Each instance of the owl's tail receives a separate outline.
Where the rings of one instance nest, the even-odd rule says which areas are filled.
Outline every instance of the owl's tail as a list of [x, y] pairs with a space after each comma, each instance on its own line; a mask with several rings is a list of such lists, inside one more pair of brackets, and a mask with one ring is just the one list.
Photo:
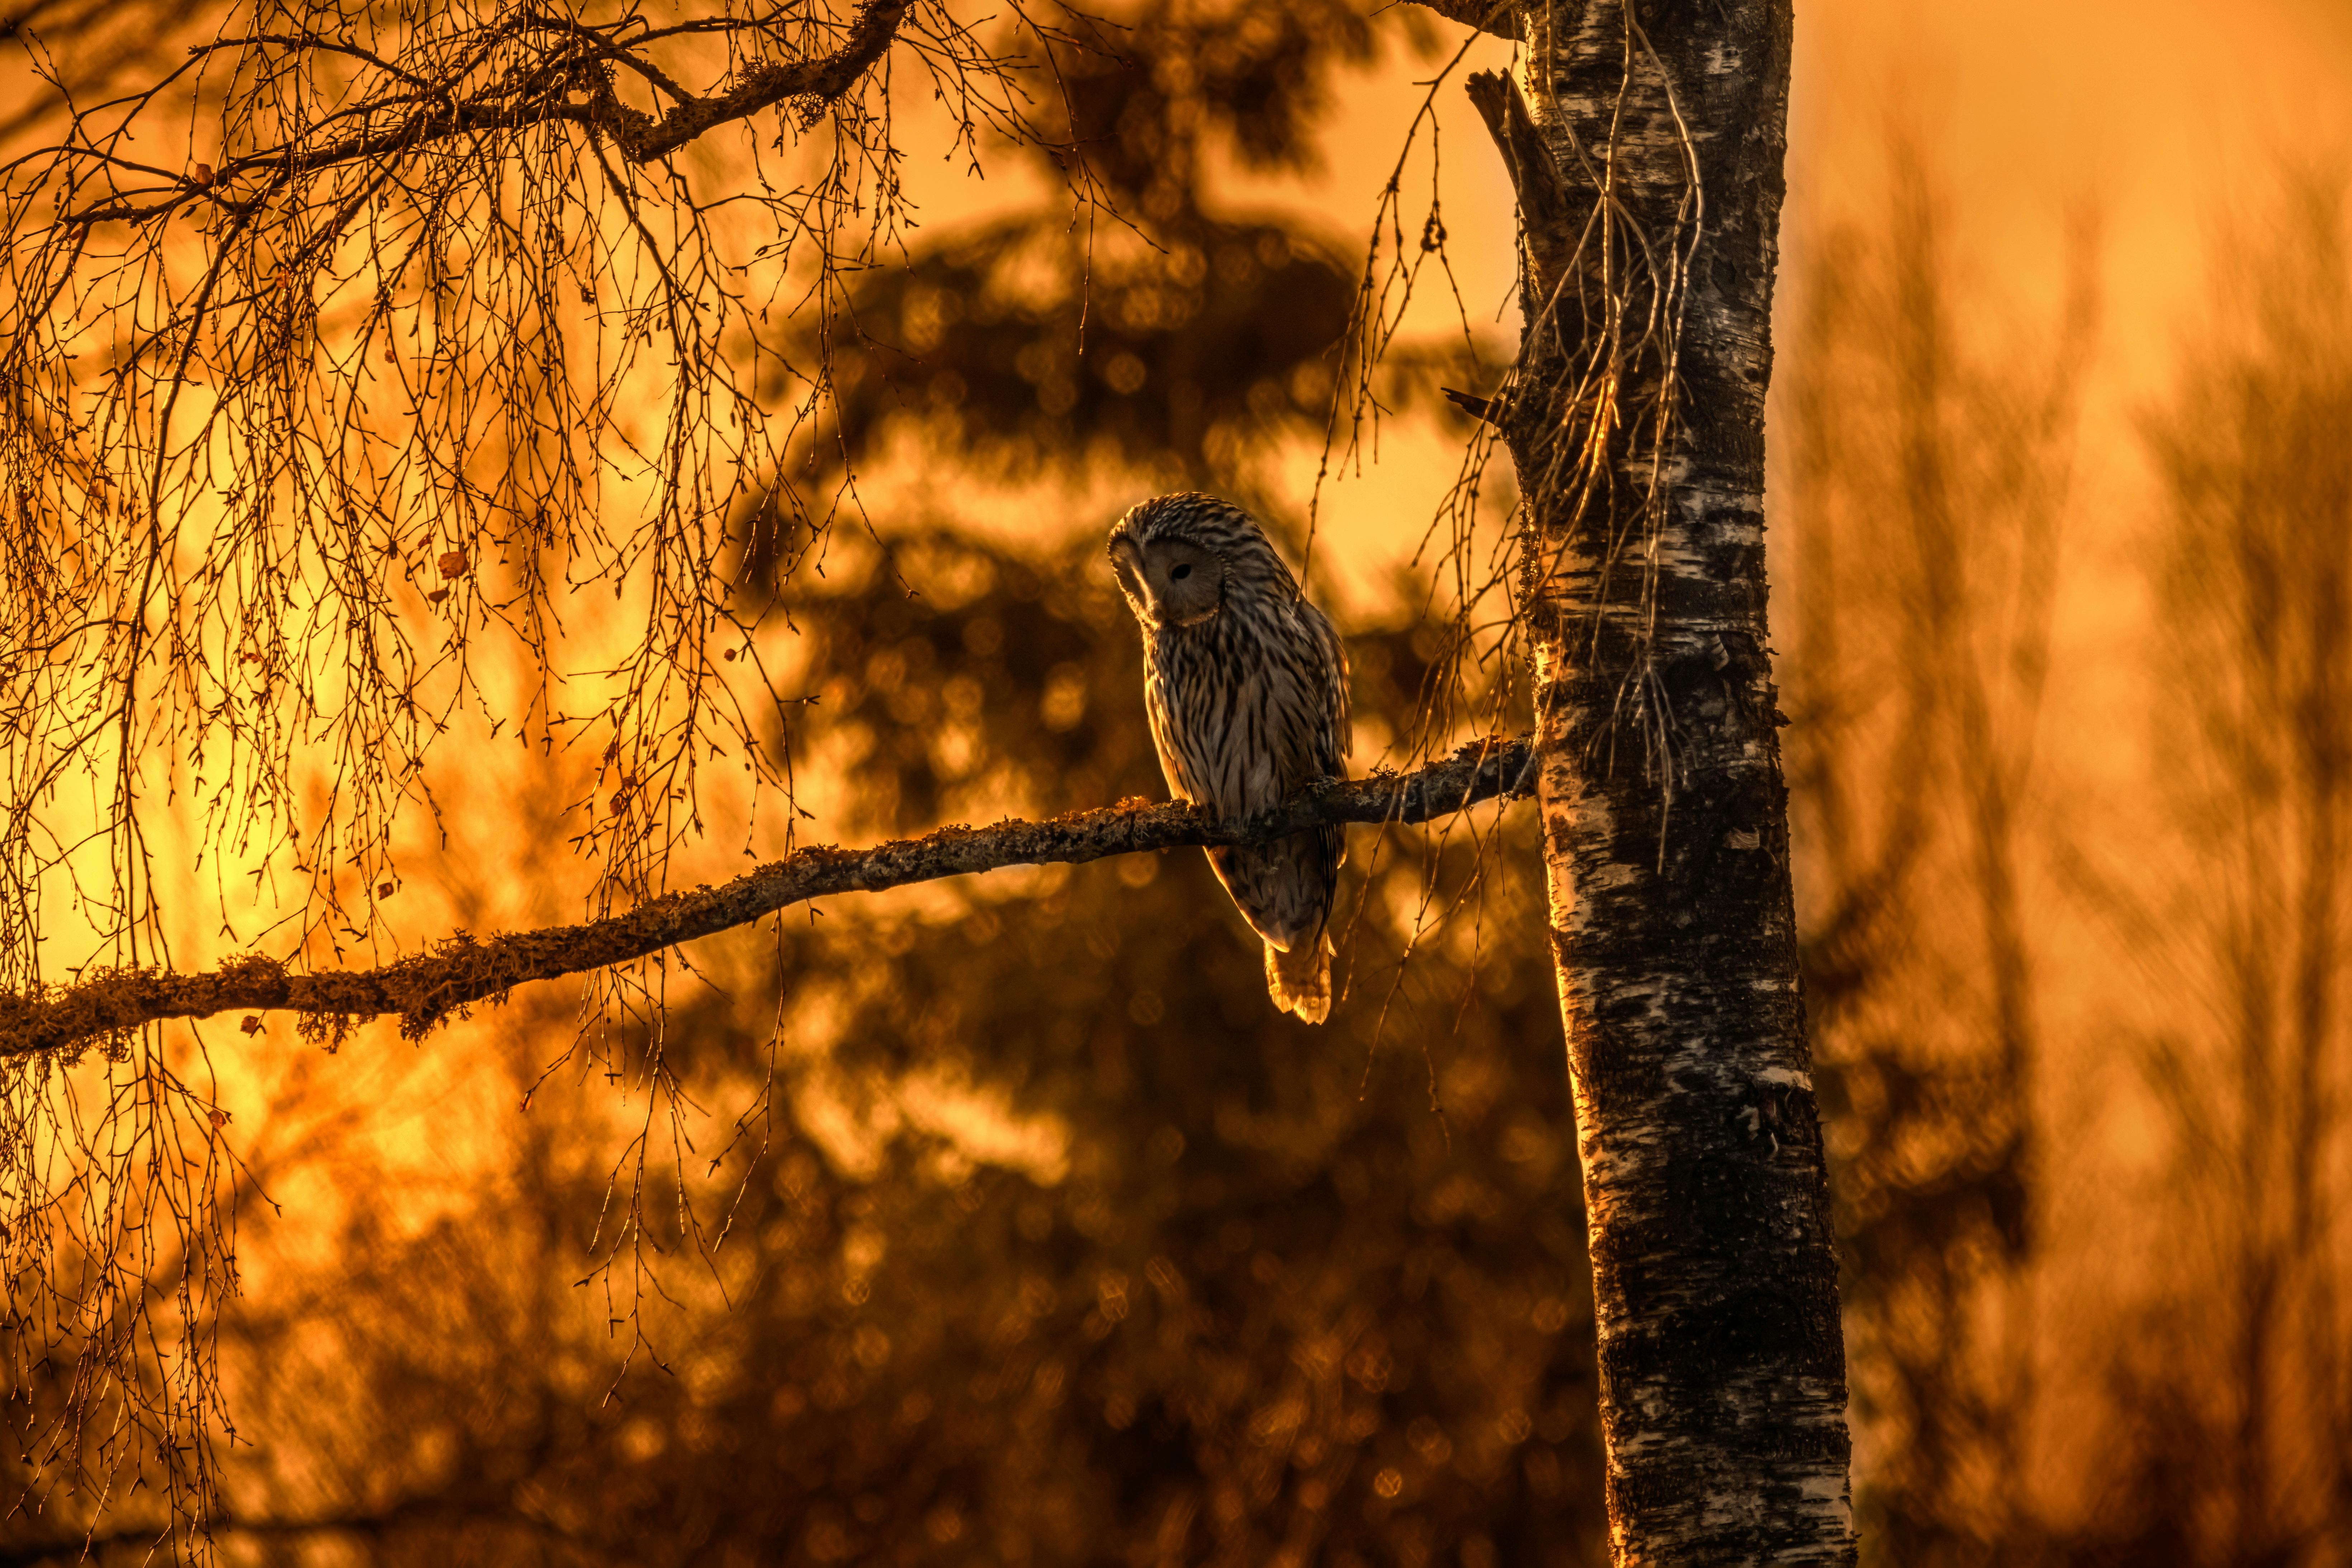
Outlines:
[[1286, 952], [1267, 943], [1265, 950], [1266, 980], [1270, 995], [1276, 1006], [1309, 1024], [1323, 1024], [1331, 1005], [1330, 968], [1334, 950], [1327, 933], [1318, 928], [1311, 942]]

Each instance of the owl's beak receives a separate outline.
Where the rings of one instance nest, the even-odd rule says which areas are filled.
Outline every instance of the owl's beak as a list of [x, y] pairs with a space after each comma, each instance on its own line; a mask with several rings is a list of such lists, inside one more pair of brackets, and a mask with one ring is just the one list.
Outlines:
[[1131, 539], [1123, 538], [1113, 541], [1108, 551], [1113, 568], [1123, 592], [1139, 618], [1149, 624], [1156, 624], [1157, 612], [1145, 587], [1145, 577], [1140, 547]]

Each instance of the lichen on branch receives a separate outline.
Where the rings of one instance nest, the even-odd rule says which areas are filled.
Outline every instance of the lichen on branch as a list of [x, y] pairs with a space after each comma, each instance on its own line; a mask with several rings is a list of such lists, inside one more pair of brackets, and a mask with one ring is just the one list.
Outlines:
[[747, 924], [791, 905], [841, 893], [872, 891], [1020, 865], [1072, 864], [1143, 851], [1264, 843], [1314, 826], [1348, 823], [1416, 825], [1491, 799], [1524, 796], [1534, 788], [1530, 742], [1498, 738], [1475, 742], [1417, 771], [1317, 784], [1273, 810], [1244, 821], [1225, 821], [1190, 803], [1130, 801], [1034, 822], [1007, 820], [984, 827], [950, 825], [920, 838], [848, 850], [828, 846], [801, 849], [724, 884], [656, 898], [622, 915], [583, 924], [503, 934], [480, 941], [462, 931], [415, 955], [369, 970], [299, 973], [267, 956], [247, 955], [195, 974], [154, 969], [105, 971], [28, 995], [0, 994], [0, 1059], [86, 1048], [155, 1023], [236, 1012], [288, 1011], [301, 1016], [305, 1036], [335, 1038], [361, 1020], [394, 1014], [412, 1039], [478, 1002], [502, 1000], [515, 986], [639, 959], [683, 942]]

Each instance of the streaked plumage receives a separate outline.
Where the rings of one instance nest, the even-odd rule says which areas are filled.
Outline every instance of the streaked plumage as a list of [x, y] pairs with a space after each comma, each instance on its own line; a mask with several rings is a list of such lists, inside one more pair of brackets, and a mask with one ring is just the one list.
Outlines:
[[[1341, 777], [1351, 746], [1347, 667], [1342, 645], [1327, 617], [1310, 603], [1257, 522], [1241, 509], [1206, 495], [1188, 492], [1154, 498], [1133, 508], [1112, 530], [1108, 549], [1123, 592], [1142, 629], [1147, 710], [1163, 772], [1176, 796], [1213, 806], [1222, 817], [1244, 816], [1270, 808], [1315, 778]], [[1308, 1022], [1323, 1022], [1330, 1004], [1328, 918], [1345, 846], [1342, 828], [1308, 830], [1259, 848], [1211, 848], [1209, 859], [1242, 913], [1264, 941], [1269, 991], [1277, 1005]]]

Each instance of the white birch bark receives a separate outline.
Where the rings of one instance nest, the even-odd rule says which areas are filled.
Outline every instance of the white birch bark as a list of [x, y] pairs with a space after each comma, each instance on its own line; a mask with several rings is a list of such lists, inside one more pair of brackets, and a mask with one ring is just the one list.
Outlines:
[[1470, 87], [1520, 192], [1527, 328], [1516, 376], [1494, 411], [1521, 475], [1525, 612], [1534, 648], [1539, 794], [1557, 975], [1569, 1043], [1592, 1261], [1613, 1557], [1621, 1564], [1852, 1563], [1844, 1360], [1824, 1168], [1797, 963], [1785, 807], [1765, 618], [1762, 436], [1791, 25], [1787, 0], [1590, 0], [1587, 4], [1519, 5], [1505, 18], [1447, 13], [1521, 40], [1516, 80], [1482, 75]]

